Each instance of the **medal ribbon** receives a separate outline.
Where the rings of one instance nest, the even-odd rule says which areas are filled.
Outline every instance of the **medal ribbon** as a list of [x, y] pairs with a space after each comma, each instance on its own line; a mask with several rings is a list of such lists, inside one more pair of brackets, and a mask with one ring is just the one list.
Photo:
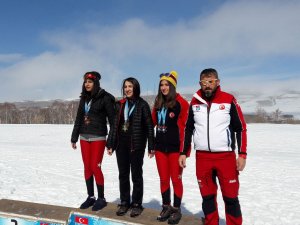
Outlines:
[[162, 108], [161, 110], [157, 112], [158, 114], [158, 124], [161, 126], [165, 126], [166, 120], [167, 108], [163, 107]]
[[91, 105], [91, 103], [92, 101], [87, 102], [89, 103], [85, 102], [85, 114], [87, 115], [90, 109]]
[[124, 119], [126, 123], [128, 120], [128, 119], [132, 113], [135, 107], [135, 103], [131, 108], [129, 112], [128, 100], [126, 100], [124, 111]]

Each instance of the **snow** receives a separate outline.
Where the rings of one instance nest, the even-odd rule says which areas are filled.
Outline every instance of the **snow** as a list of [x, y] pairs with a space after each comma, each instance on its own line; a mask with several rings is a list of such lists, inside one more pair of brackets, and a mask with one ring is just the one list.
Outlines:
[[[80, 150], [73, 150], [70, 145], [70, 136], [72, 129], [72, 125], [5, 125], [1, 124], [0, 129], [1, 136], [0, 141], [0, 198], [10, 199], [73, 207], [78, 207], [86, 197], [86, 191], [83, 173], [83, 167]], [[300, 224], [300, 216], [298, 212], [300, 207], [300, 163], [299, 139], [300, 125], [268, 124], [248, 124], [248, 156], [246, 168], [240, 175], [240, 200], [245, 225], [252, 224], [258, 225], [265, 224], [273, 225], [284, 224]], [[182, 211], [186, 214], [193, 214], [198, 217], [203, 216], [201, 205], [201, 199], [195, 176], [195, 161], [193, 152], [183, 173], [184, 193]], [[159, 184], [159, 179], [156, 167], [155, 159], [144, 158], [144, 179], [145, 185], [144, 206], [160, 210], [161, 198]], [[119, 199], [118, 182], [118, 172], [115, 154], [111, 156], [105, 154], [102, 166], [105, 177], [105, 196], [108, 201], [117, 203]], [[221, 219], [220, 224], [225, 224], [224, 207], [220, 192], [218, 198], [220, 215]]]
[[295, 119], [300, 119], [300, 93], [284, 93], [276, 95], [271, 96], [267, 95], [249, 94], [245, 94], [239, 93], [241, 94], [236, 94], [237, 99], [240, 104], [242, 109], [244, 113], [251, 114], [256, 113], [257, 109], [260, 108], [264, 110], [268, 113], [272, 113], [279, 109], [282, 114], [284, 114], [293, 115]]

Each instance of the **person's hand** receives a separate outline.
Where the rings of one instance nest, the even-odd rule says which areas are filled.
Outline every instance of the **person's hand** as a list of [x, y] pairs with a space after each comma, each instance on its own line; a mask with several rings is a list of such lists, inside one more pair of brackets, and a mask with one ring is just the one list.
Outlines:
[[239, 171], [243, 171], [244, 167], [245, 169], [246, 163], [246, 159], [242, 157], [238, 157], [236, 161], [237, 169]]
[[186, 155], [180, 155], [179, 158], [178, 163], [179, 161], [179, 165], [181, 168], [185, 168], [186, 166]]
[[107, 150], [107, 154], [110, 155], [114, 154], [113, 153], [113, 152], [112, 148], [108, 148]]
[[76, 143], [71, 143], [71, 147], [75, 150], [77, 149]]
[[150, 159], [154, 157], [155, 153], [154, 149], [153, 151], [152, 149], [148, 154], [148, 156]]

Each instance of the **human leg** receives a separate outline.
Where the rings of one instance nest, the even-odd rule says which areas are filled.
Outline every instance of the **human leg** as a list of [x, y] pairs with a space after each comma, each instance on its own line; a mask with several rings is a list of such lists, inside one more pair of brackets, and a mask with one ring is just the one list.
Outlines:
[[116, 151], [117, 162], [118, 166], [119, 174], [119, 180], [120, 198], [121, 202], [118, 206], [118, 208], [116, 212], [116, 215], [121, 216], [125, 215], [130, 207], [130, 142], [126, 141], [126, 139], [122, 139]]
[[202, 204], [202, 208], [205, 216], [205, 225], [218, 225], [219, 221], [218, 208], [216, 199], [217, 197], [217, 193], [216, 174], [213, 168], [214, 159], [211, 153], [196, 152], [196, 174], [201, 195], [203, 200]]
[[142, 204], [143, 196], [143, 160], [145, 152], [146, 151], [139, 151], [137, 150], [130, 153], [130, 157], [131, 171], [133, 187], [132, 196], [132, 201], [133, 203]]
[[155, 152], [155, 156], [158, 172], [160, 179], [160, 186], [162, 198], [162, 201], [163, 205], [170, 205], [171, 201], [170, 196], [170, 173], [168, 163], [168, 158], [167, 153], [159, 152], [161, 151], [157, 151]]
[[94, 196], [94, 187], [93, 185], [94, 181], [92, 168], [91, 163], [91, 146], [90, 142], [82, 140], [80, 140], [80, 142], [82, 158], [84, 166], [84, 175], [87, 187], [87, 191], [89, 196]]
[[142, 203], [143, 199], [143, 160], [145, 152], [144, 150], [131, 151], [130, 156], [131, 172], [133, 185], [132, 198], [131, 211], [130, 216], [133, 217], [139, 216], [142, 213], [143, 209]]
[[119, 181], [120, 197], [121, 203], [128, 205], [130, 204], [130, 158], [129, 151], [131, 151], [125, 147], [127, 146], [119, 146], [121, 147], [117, 149], [116, 154], [118, 167], [119, 173]]
[[242, 215], [238, 197], [239, 185], [238, 173], [236, 166], [236, 157], [235, 153], [232, 152], [228, 153], [224, 153], [219, 161], [217, 171], [218, 169], [218, 177], [225, 205], [226, 223], [229, 225], [237, 225], [242, 224]]
[[169, 168], [174, 191], [174, 207], [179, 208], [181, 204], [181, 201], [183, 193], [182, 174], [183, 170], [182, 169], [179, 165], [178, 161], [179, 157], [179, 153], [169, 153], [168, 156]]
[[98, 198], [104, 198], [104, 178], [101, 167], [102, 162], [105, 148], [106, 141], [92, 141], [94, 142], [90, 142], [91, 148], [91, 165], [92, 171], [96, 181], [98, 193]]
[[171, 224], [178, 224], [182, 216], [180, 207], [181, 205], [181, 201], [183, 193], [182, 174], [182, 169], [179, 165], [178, 161], [179, 157], [179, 153], [175, 152], [177, 153], [170, 153], [168, 154], [168, 158], [170, 174], [173, 186], [174, 194], [174, 201], [173, 206], [171, 212], [170, 218], [168, 219], [168, 223]]
[[86, 200], [81, 204], [80, 209], [86, 209], [90, 207], [91, 206], [93, 206], [96, 200], [94, 196], [94, 182], [93, 171], [92, 173], [90, 158], [91, 160], [91, 147], [89, 142], [82, 140], [80, 140], [81, 151], [84, 167], [84, 173], [86, 184], [87, 192], [88, 196]]
[[172, 211], [170, 206], [171, 202], [170, 191], [170, 175], [168, 158], [168, 154], [158, 151], [155, 152], [155, 157], [158, 171], [160, 179], [160, 186], [162, 198], [162, 209], [160, 213], [157, 218], [157, 220], [162, 221], [166, 221], [170, 216]]

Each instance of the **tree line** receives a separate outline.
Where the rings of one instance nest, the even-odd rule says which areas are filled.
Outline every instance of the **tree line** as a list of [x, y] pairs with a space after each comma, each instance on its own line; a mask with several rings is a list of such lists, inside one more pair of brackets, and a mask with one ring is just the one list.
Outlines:
[[[48, 102], [44, 106], [37, 104], [32, 104], [32, 102], [22, 104], [21, 106], [17, 104], [13, 103], [0, 103], [0, 124], [73, 124], [75, 120], [78, 108], [79, 100], [65, 101], [59, 100]], [[300, 120], [295, 119], [293, 115], [283, 114], [281, 110], [277, 108], [274, 112], [268, 113], [262, 108], [257, 108], [254, 114], [245, 114], [245, 119], [247, 123], [279, 123], [300, 124]], [[150, 105], [151, 107], [153, 106], [154, 98], [149, 96], [145, 97], [145, 99]]]
[[52, 102], [49, 106], [45, 107], [31, 106], [22, 107], [18, 107], [13, 103], [0, 103], [0, 123], [3, 124], [70, 124], [74, 123], [77, 111], [79, 100], [72, 101], [56, 101]]
[[279, 108], [275, 110], [276, 111], [270, 113], [266, 112], [263, 108], [259, 107], [258, 107], [255, 112], [254, 114], [247, 114], [245, 115], [245, 119], [247, 123], [274, 123], [281, 124], [279, 123], [289, 124], [300, 124], [300, 120], [294, 118], [294, 116], [290, 114], [283, 114], [283, 113]]

